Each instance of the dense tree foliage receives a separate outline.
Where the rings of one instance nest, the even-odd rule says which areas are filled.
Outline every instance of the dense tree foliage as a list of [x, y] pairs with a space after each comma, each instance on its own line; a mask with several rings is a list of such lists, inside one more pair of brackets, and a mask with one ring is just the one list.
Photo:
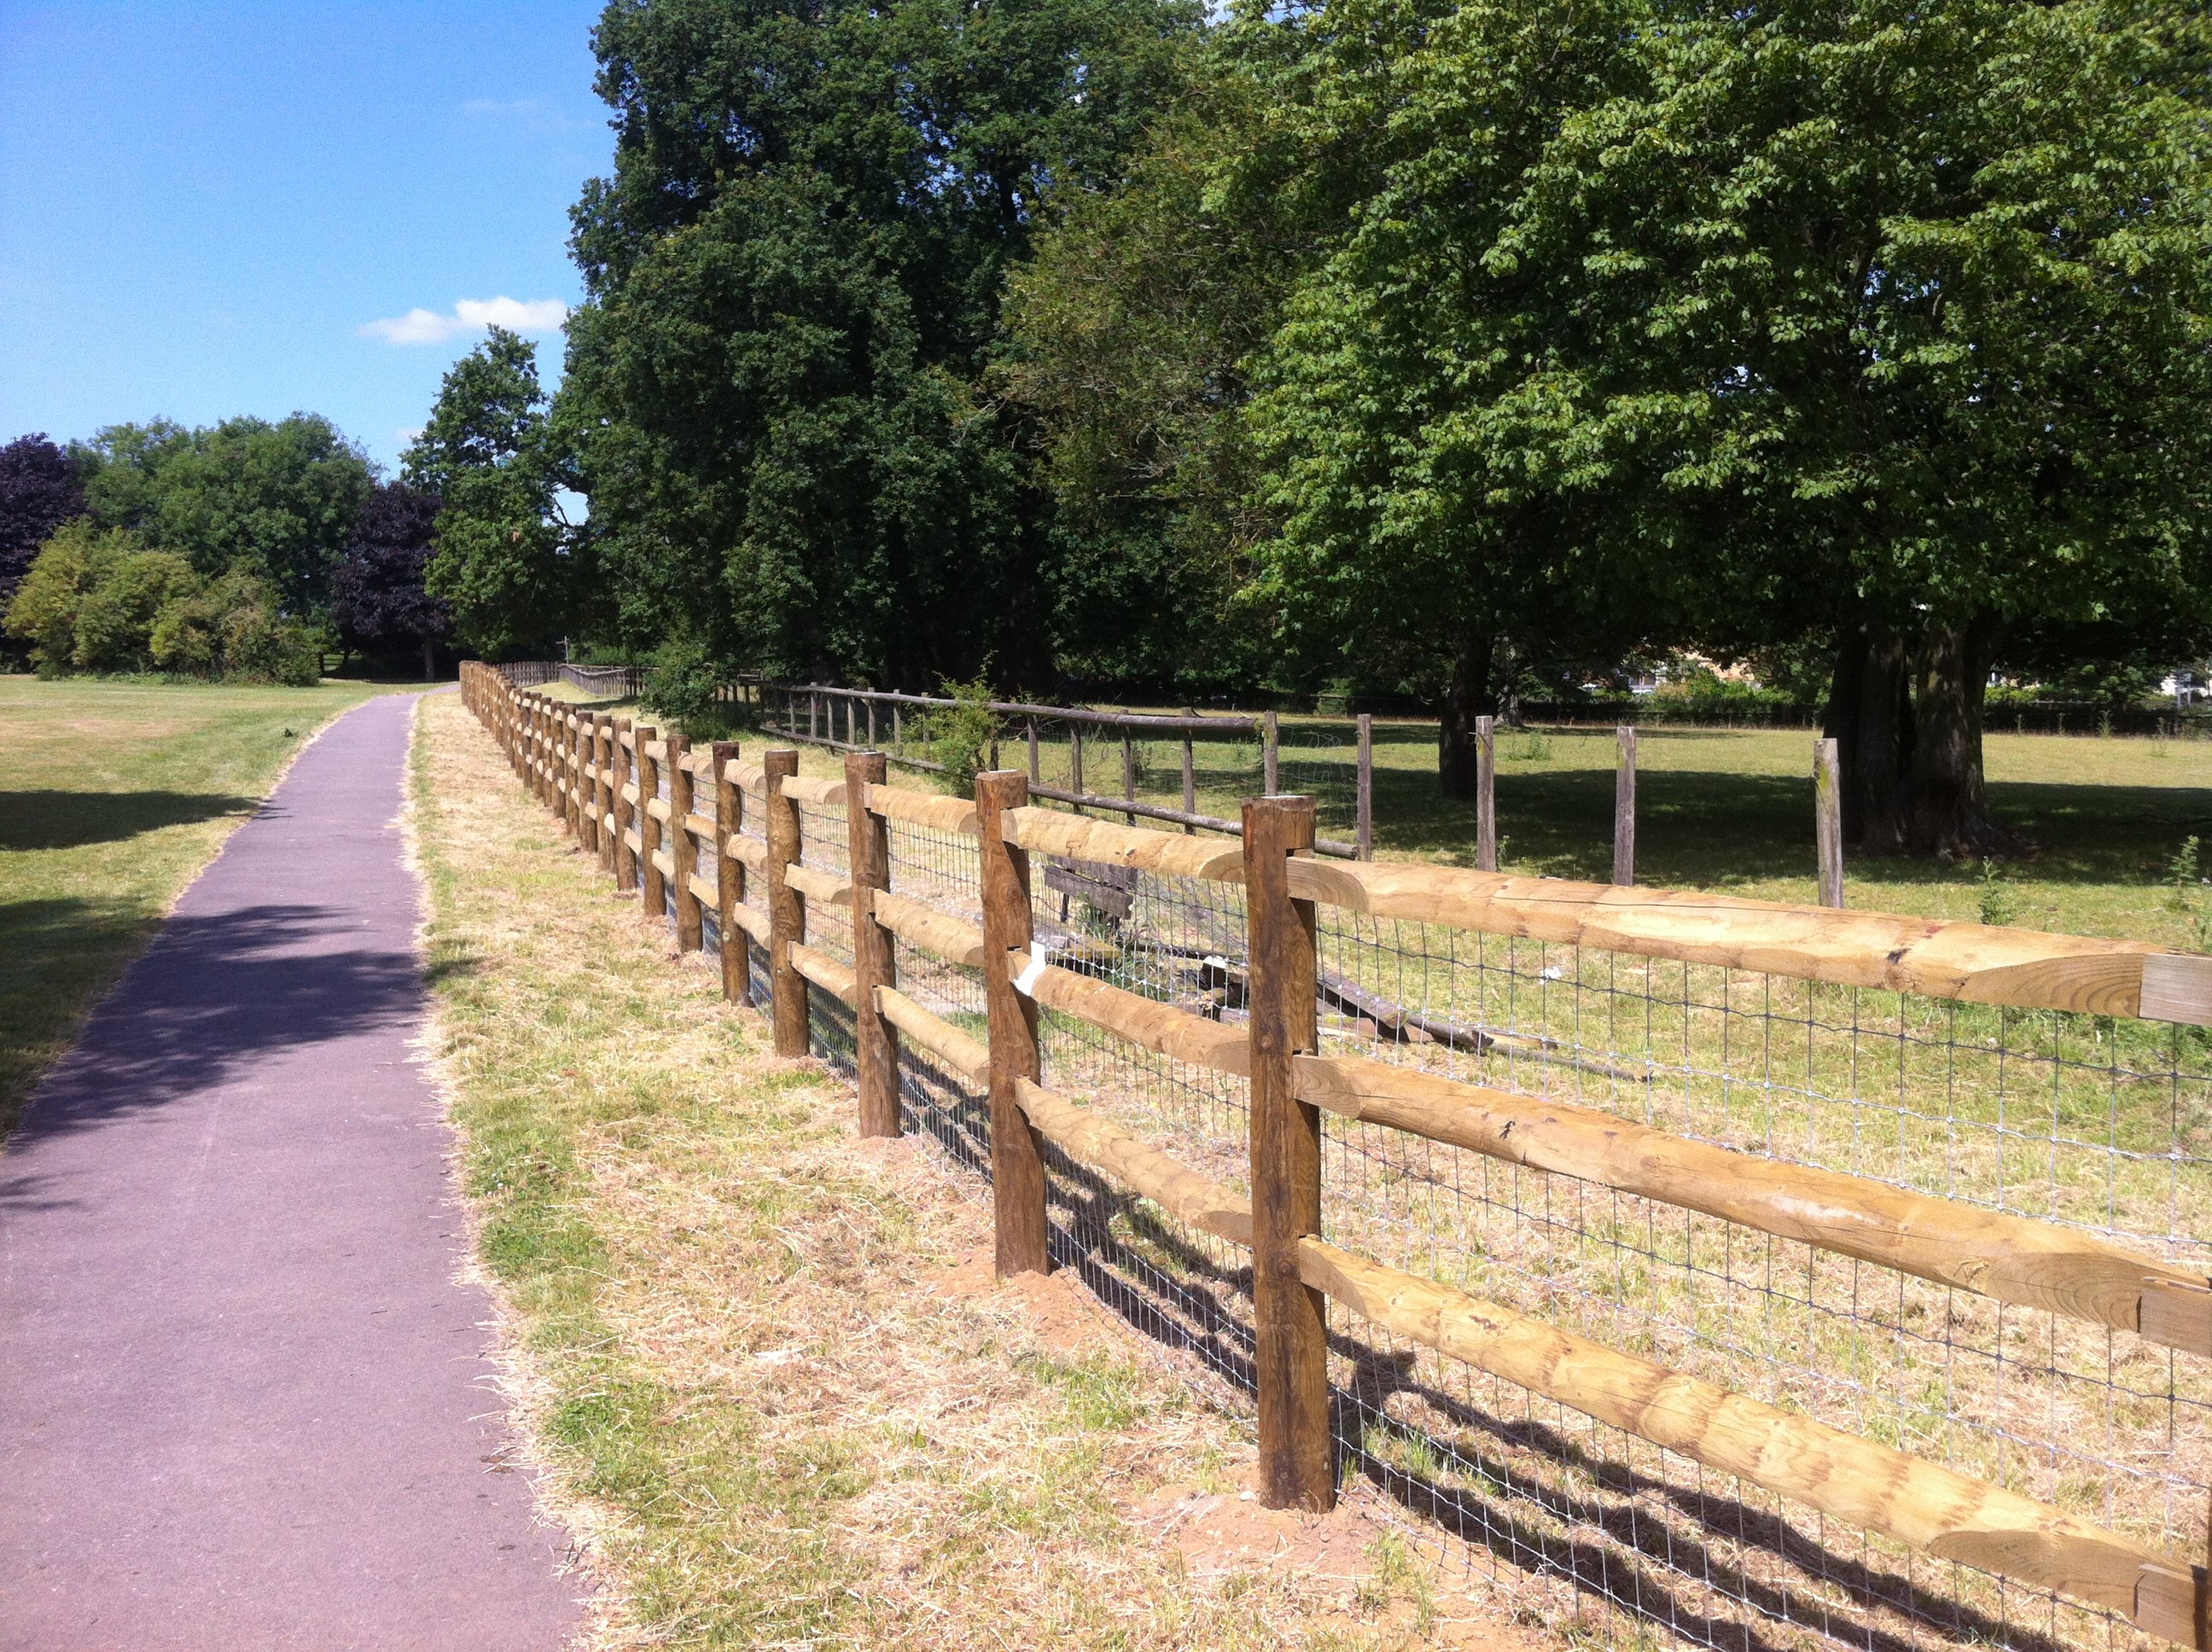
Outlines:
[[112, 427], [72, 451], [91, 515], [103, 527], [128, 529], [150, 549], [177, 552], [203, 577], [237, 572], [266, 584], [286, 614], [319, 618], [326, 609], [331, 575], [372, 479], [371, 466], [361, 450], [319, 415], [295, 414], [277, 422], [242, 416], [197, 430], [165, 421]]
[[610, 626], [647, 645], [665, 640], [730, 662], [918, 686], [994, 662], [1003, 680], [1039, 682], [1051, 672], [1050, 503], [1030, 476], [1034, 428], [985, 386], [1007, 270], [1026, 256], [1048, 194], [1108, 186], [1180, 78], [1200, 13], [1193, 0], [891, 0], [883, 4], [623, 0], [609, 7], [597, 34], [601, 94], [617, 112], [617, 167], [576, 209], [574, 244], [589, 298], [574, 320], [562, 408], [580, 440]]
[[343, 557], [333, 577], [332, 623], [343, 645], [370, 656], [419, 648], [426, 680], [437, 675], [436, 647], [453, 635], [451, 604], [426, 589], [426, 578], [441, 506], [440, 495], [412, 489], [402, 482], [376, 484], [361, 507]]
[[405, 485], [442, 503], [426, 581], [428, 594], [450, 604], [451, 623], [472, 647], [495, 658], [544, 650], [571, 629], [588, 542], [562, 509], [562, 496], [576, 482], [572, 457], [575, 443], [559, 429], [538, 377], [534, 345], [512, 333], [493, 327], [488, 338], [446, 374], [431, 418], [403, 458]]
[[41, 433], [22, 436], [0, 447], [0, 610], [5, 610], [39, 549], [60, 526], [84, 512], [84, 495], [69, 454]]
[[[1531, 658], [1599, 661], [1645, 643], [1747, 652], [1824, 633], [1838, 641], [1832, 722], [1846, 749], [1851, 824], [1869, 844], [1957, 853], [2004, 846], [1980, 796], [1979, 685], [2004, 656], [2138, 649], [2151, 635], [2188, 653], [2208, 635], [2206, 318], [2212, 295], [2199, 28], [2155, 8], [1951, 0], [1744, 7], [1616, 0], [1589, 6], [1341, 0], [1234, 27], [1227, 58], [1251, 83], [1183, 193], [1230, 233], [1196, 234], [1194, 216], [1123, 209], [1139, 245], [1108, 248], [1109, 269], [1145, 270], [1142, 327], [1158, 330], [1200, 279], [1232, 279], [1254, 224], [1304, 256], [1255, 346], [1224, 340], [1200, 377], [1232, 401], [1256, 385], [1243, 422], [1267, 530], [1252, 538], [1249, 594], [1276, 616], [1289, 658], [1449, 679], [1444, 778], [1465, 779], [1464, 726]], [[1024, 339], [1099, 404], [1172, 404], [1151, 387], [1158, 351], [1084, 359], [1064, 324]], [[1060, 318], [1080, 294], [1086, 215], [1079, 211], [1037, 267], [1066, 267]], [[1113, 428], [1096, 413], [1078, 423], [1085, 440]]]
[[30, 645], [33, 664], [43, 676], [79, 671], [163, 671], [226, 680], [310, 684], [317, 680], [320, 663], [319, 639], [307, 625], [280, 613], [272, 591], [255, 575], [239, 568], [206, 577], [179, 550], [151, 548], [130, 530], [99, 527], [81, 517], [56, 531], [40, 552], [4, 615], [9, 632]]

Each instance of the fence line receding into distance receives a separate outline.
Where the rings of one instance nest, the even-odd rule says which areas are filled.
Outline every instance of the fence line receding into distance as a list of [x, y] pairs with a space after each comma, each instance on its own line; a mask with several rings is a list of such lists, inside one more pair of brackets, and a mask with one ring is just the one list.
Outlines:
[[1021, 768], [986, 774], [971, 800], [889, 786], [881, 754], [849, 753], [842, 781], [799, 776], [791, 750], [705, 750], [470, 667], [466, 696], [532, 791], [684, 946], [721, 952], [725, 993], [767, 1011], [780, 1054], [821, 1053], [855, 1073], [863, 1131], [923, 1130], [991, 1182], [1001, 1271], [1070, 1267], [1136, 1327], [1194, 1355], [1252, 1400], [1268, 1503], [1326, 1508], [1346, 1475], [1366, 1477], [1430, 1532], [1714, 1646], [2205, 1645], [2207, 1517], [2212, 1470], [2212, 959], [2138, 944], [1425, 865], [1314, 858], [1311, 801], [1278, 795], [1246, 802], [1237, 842], [1037, 806]]

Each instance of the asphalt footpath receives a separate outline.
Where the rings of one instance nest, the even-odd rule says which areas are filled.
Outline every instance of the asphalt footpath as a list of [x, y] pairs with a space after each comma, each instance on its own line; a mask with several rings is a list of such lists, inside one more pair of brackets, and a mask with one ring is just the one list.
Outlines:
[[382, 696], [346, 714], [305, 750], [267, 805], [234, 834], [33, 1097], [26, 1122], [0, 1157], [0, 1648], [41, 1652], [554, 1651], [578, 1623], [581, 1578], [560, 1572], [567, 1540], [536, 1520], [488, 1360], [485, 1295], [455, 1281], [466, 1237], [447, 1169], [451, 1135], [416, 1055], [427, 1004], [416, 937], [422, 900], [398, 829], [412, 696]]

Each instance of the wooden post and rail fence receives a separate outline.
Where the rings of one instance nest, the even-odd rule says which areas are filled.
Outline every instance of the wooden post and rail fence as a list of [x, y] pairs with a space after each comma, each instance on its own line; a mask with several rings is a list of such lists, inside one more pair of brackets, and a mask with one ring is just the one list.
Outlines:
[[[1047, 1146], [1249, 1254], [1262, 1500], [1270, 1507], [1327, 1509], [1336, 1497], [1326, 1304], [1812, 1510], [1929, 1555], [2100, 1606], [2151, 1636], [2209, 1649], [2207, 1552], [2165, 1553], [2060, 1508], [1332, 1244], [1322, 1238], [1322, 1115], [1359, 1121], [1699, 1213], [1989, 1299], [2143, 1339], [2191, 1360], [2212, 1359], [2212, 1279], [2088, 1230], [1680, 1136], [1601, 1109], [1455, 1079], [1386, 1060], [1326, 1053], [1317, 1035], [1317, 909], [1977, 1003], [2212, 1026], [2212, 957], [2135, 943], [1631, 887], [1632, 849], [1609, 886], [1420, 865], [1316, 859], [1311, 799], [1273, 795], [1247, 801], [1236, 843], [1038, 807], [1039, 787], [1021, 770], [983, 774], [970, 800], [889, 786], [883, 754], [853, 751], [841, 781], [799, 778], [794, 750], [690, 750], [682, 740], [514, 687], [493, 668], [468, 665], [464, 695], [525, 783], [623, 888], [642, 880], [645, 920], [696, 951], [708, 910], [723, 941], [723, 993], [739, 1004], [753, 995], [752, 949], [763, 953], [775, 1050], [808, 1052], [810, 986], [852, 1007], [860, 1132], [897, 1135], [902, 1043], [988, 1098], [997, 1266], [1002, 1276], [1050, 1267]], [[1060, 963], [1031, 926], [1031, 858], [1241, 886], [1249, 931], [1242, 1026], [1154, 999]], [[1249, 1082], [1249, 1197], [1199, 1172], [1048, 1084], [1038, 1031], [1045, 1011], [1077, 1018], [1155, 1053]], [[892, 889], [886, 833], [897, 823], [975, 839], [980, 855], [981, 927]], [[899, 991], [893, 938], [982, 975], [988, 1034], [981, 1042]], [[848, 811], [845, 876], [808, 864], [799, 805]], [[851, 968], [809, 945], [810, 925], [850, 926]], [[1622, 742], [1623, 791], [1632, 785], [1633, 739]], [[695, 793], [717, 798], [711, 819], [690, 807]], [[739, 829], [751, 810], [763, 811], [760, 836]]]

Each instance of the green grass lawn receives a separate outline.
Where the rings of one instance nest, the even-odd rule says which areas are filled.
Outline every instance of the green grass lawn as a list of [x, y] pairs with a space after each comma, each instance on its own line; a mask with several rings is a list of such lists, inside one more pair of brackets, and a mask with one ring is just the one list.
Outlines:
[[[2212, 887], [2199, 886], [2185, 910], [2176, 908], [2167, 868], [2188, 836], [2204, 838], [2203, 870], [2212, 875], [2212, 740], [1994, 733], [1984, 739], [1990, 794], [1998, 814], [2034, 841], [2036, 853], [1992, 867], [1867, 856], [1848, 859], [1846, 903], [1860, 909], [2011, 922], [2033, 927], [2202, 947], [2212, 914]], [[1711, 889], [1789, 902], [1816, 900], [1812, 780], [1813, 731], [1647, 727], [1639, 731], [1638, 880], [1647, 886]], [[1500, 732], [1498, 792], [1502, 866], [1510, 872], [1603, 881], [1610, 878], [1616, 742], [1611, 729], [1549, 729]], [[1474, 809], [1438, 795], [1435, 724], [1377, 720], [1375, 733], [1375, 836], [1378, 858], [1474, 864]], [[1346, 720], [1282, 718], [1282, 787], [1317, 795], [1322, 835], [1349, 840], [1354, 832], [1354, 752]], [[1262, 787], [1258, 744], [1200, 742], [1194, 756], [1200, 811], [1230, 819]], [[1172, 806], [1181, 804], [1179, 743], [1139, 742], [1138, 797]], [[1119, 741], [1093, 739], [1086, 753], [1085, 785], [1097, 794], [1121, 792]], [[1069, 784], [1066, 746], [1048, 740], [1040, 754], [1047, 784]], [[645, 716], [631, 701], [601, 701], [562, 683], [545, 691], [625, 715]], [[802, 746], [804, 774], [842, 773], [838, 754]], [[1000, 758], [1011, 767], [1027, 762], [1018, 729], [1008, 728]], [[740, 733], [749, 750], [780, 740]], [[904, 783], [927, 787], [930, 777], [906, 771]]]
[[313, 689], [171, 685], [125, 681], [48, 683], [21, 676], [0, 676], [0, 1134], [12, 1127], [33, 1082], [68, 1044], [83, 1015], [147, 941], [177, 896], [266, 793], [303, 741], [337, 714], [390, 687], [330, 681]]

